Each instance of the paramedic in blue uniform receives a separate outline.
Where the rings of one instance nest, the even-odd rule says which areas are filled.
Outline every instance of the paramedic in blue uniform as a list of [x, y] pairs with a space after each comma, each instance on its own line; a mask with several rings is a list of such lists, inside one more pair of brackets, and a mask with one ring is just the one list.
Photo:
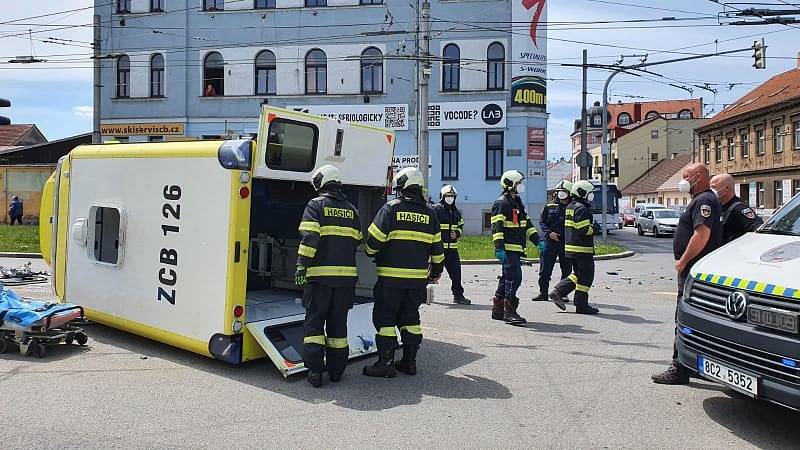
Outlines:
[[734, 193], [734, 179], [730, 174], [725, 173], [718, 174], [711, 178], [711, 189], [718, 197], [722, 205], [723, 244], [730, 242], [740, 237], [749, 232], [754, 232], [763, 224], [763, 220], [746, 204]]
[[[677, 300], [679, 303], [683, 295], [684, 285], [694, 263], [721, 245], [723, 236], [721, 219], [722, 209], [719, 199], [710, 188], [709, 171], [703, 163], [693, 163], [683, 170], [683, 178], [678, 184], [679, 191], [692, 194], [692, 200], [680, 218], [673, 241], [674, 257], [676, 261], [675, 268], [677, 272], [678, 288]], [[676, 335], [673, 345], [672, 363], [664, 372], [651, 376], [654, 383], [661, 384], [688, 384], [691, 371], [682, 365], [678, 360]]]
[[451, 185], [445, 185], [440, 191], [440, 202], [432, 206], [440, 223], [445, 258], [444, 265], [451, 280], [451, 289], [453, 296], [453, 302], [462, 305], [468, 305], [472, 302], [464, 296], [464, 289], [462, 284], [461, 263], [458, 251], [458, 240], [463, 233], [464, 220], [461, 213], [456, 206], [457, 190]]
[[539, 296], [533, 298], [533, 301], [548, 301], [549, 284], [557, 258], [560, 266], [561, 279], [568, 277], [572, 271], [572, 260], [566, 257], [564, 244], [565, 240], [565, 214], [567, 207], [570, 203], [570, 192], [572, 188], [572, 183], [568, 181], [561, 181], [556, 185], [553, 201], [545, 206], [541, 213], [539, 224], [543, 235], [542, 239], [544, 250], [540, 252], [540, 262], [538, 283], [539, 287]]
[[303, 359], [308, 372], [308, 380], [315, 388], [323, 385], [323, 372], [327, 369], [331, 381], [336, 382], [341, 379], [349, 356], [347, 333], [347, 316], [354, 303], [357, 272], [355, 256], [356, 249], [362, 240], [359, 215], [355, 206], [350, 203], [341, 190], [341, 177], [337, 168], [326, 164], [312, 173], [311, 184], [320, 195], [310, 200], [306, 207], [299, 228], [301, 236], [295, 278], [296, 284], [304, 287], [303, 302], [306, 312], [304, 328]]

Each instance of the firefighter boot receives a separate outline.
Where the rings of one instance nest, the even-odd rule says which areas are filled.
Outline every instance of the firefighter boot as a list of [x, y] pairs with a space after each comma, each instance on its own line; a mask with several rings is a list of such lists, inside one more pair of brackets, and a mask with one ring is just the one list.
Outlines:
[[454, 303], [462, 305], [470, 305], [471, 301], [468, 299], [462, 294], [455, 294], [453, 300]]
[[379, 351], [378, 360], [373, 365], [363, 367], [363, 375], [371, 377], [375, 377], [394, 378], [396, 375], [394, 360], [395, 349], [383, 350]]
[[308, 381], [313, 387], [317, 388], [322, 387], [323, 383], [323, 380], [322, 373], [316, 372], [310, 372], [309, 370], [308, 377]]
[[419, 345], [407, 345], [403, 344], [403, 358], [395, 364], [396, 369], [408, 375], [416, 375], [416, 356]]
[[566, 306], [564, 301], [563, 300], [563, 295], [556, 289], [554, 289], [554, 290], [550, 292], [549, 297], [550, 301], [552, 301], [557, 307], [563, 311], [567, 310], [566, 309]]
[[493, 320], [504, 320], [504, 299], [496, 297], [495, 296], [492, 300], [493, 303], [492, 314], [491, 316]]
[[519, 299], [509, 299], [505, 301], [504, 308], [504, 313], [503, 320], [510, 325], [521, 326], [527, 323], [526, 319], [518, 315], [517, 310], [519, 303]]
[[575, 305], [577, 314], [584, 314], [591, 315], [599, 313], [599, 310], [589, 305], [588, 300], [588, 294], [580, 291], [575, 293], [574, 300]]

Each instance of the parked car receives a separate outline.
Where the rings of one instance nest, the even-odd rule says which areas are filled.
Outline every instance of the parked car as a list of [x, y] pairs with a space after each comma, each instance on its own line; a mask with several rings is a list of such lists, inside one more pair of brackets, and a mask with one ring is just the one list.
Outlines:
[[687, 208], [687, 206], [681, 205], [677, 205], [670, 208], [678, 212], [679, 215], [682, 215], [685, 211]]
[[623, 209], [620, 214], [620, 223], [619, 228], [621, 229], [626, 226], [635, 226], [635, 221], [634, 208], [629, 207]]
[[637, 233], [642, 236], [646, 232], [651, 232], [655, 237], [659, 237], [663, 235], [674, 235], [677, 227], [680, 215], [674, 209], [651, 209], [644, 211], [638, 219], [637, 226]]
[[654, 203], [640, 203], [635, 205], [634, 210], [634, 227], [637, 227], [637, 222], [642, 213], [650, 209], [666, 209], [665, 205]]

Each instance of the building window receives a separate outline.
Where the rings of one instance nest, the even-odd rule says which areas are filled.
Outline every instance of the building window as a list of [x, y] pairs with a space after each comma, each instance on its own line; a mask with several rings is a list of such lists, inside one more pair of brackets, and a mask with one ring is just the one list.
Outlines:
[[224, 11], [224, 0], [203, 0], [203, 11]]
[[361, 55], [361, 92], [365, 94], [377, 94], [383, 92], [383, 56], [380, 50], [374, 47], [369, 47]]
[[602, 115], [598, 114], [593, 116], [592, 121], [593, 126], [598, 127], [602, 127]]
[[117, 13], [119, 14], [126, 13], [130, 13], [131, 9], [131, 0], [117, 0], [116, 4], [117, 6]]
[[715, 161], [717, 162], [721, 162], [722, 160], [722, 146], [721, 141], [715, 141]]
[[727, 137], [728, 151], [728, 160], [734, 160], [735, 158], [735, 153], [736, 145], [734, 135], [730, 135]]
[[276, 70], [276, 60], [275, 55], [270, 51], [266, 50], [259, 53], [255, 60], [255, 95], [276, 95], [276, 90], [277, 73]]
[[458, 153], [459, 137], [458, 133], [442, 133], [442, 180], [453, 180], [458, 179]]
[[764, 208], [765, 206], [764, 183], [762, 182], [757, 182], [756, 185], [756, 204], [758, 208]]
[[750, 149], [749, 148], [749, 135], [748, 133], [744, 133], [740, 135], [741, 143], [741, 150], [742, 158], [749, 158]]
[[308, 7], [322, 7], [327, 6], [327, 0], [305, 0], [305, 6]]
[[645, 119], [653, 119], [658, 117], [659, 115], [659, 113], [655, 111], [651, 111], [646, 114]]
[[764, 155], [765, 153], [765, 130], [761, 129], [763, 130], [758, 130], [756, 131], [757, 139], [757, 155]]
[[460, 50], [458, 46], [454, 44], [449, 44], [444, 47], [443, 56], [442, 91], [458, 91], [460, 88]]
[[272, 9], [276, 8], [276, 0], [255, 0], [255, 9]]
[[799, 194], [800, 192], [800, 180], [793, 180], [793, 196]]
[[659, 160], [659, 154], [657, 153], [651, 153], [650, 157], [650, 161], [654, 162], [658, 162]]
[[325, 53], [319, 49], [314, 49], [309, 51], [305, 58], [306, 70], [306, 94], [323, 94], [327, 92], [327, 59]]
[[784, 151], [783, 144], [783, 135], [782, 126], [776, 126], [772, 129], [774, 130], [773, 143], [774, 153], [780, 153]]
[[500, 43], [496, 42], [489, 45], [487, 52], [487, 90], [503, 90], [505, 87], [504, 83], [505, 77], [505, 51], [504, 46]]
[[363, 5], [378, 5], [383, 4], [383, 0], [360, 0], [360, 4]]
[[163, 12], [165, 11], [164, 6], [164, 0], [151, 0], [150, 5], [150, 11], [153, 12]]
[[128, 143], [129, 141], [129, 136], [114, 136], [112, 140], [116, 141], [119, 143]]
[[148, 136], [148, 142], [163, 142], [164, 140], [164, 136]]
[[117, 83], [116, 96], [119, 98], [130, 98], [130, 58], [126, 55], [122, 55], [117, 58]]
[[204, 58], [204, 96], [220, 96], [224, 95], [224, 60], [221, 54], [217, 52], [211, 52]]
[[93, 247], [90, 255], [93, 260], [97, 262], [115, 266], [119, 265], [120, 247], [119, 249], [121, 215], [118, 209], [111, 207], [104, 207], [96, 206], [91, 208], [90, 216], [94, 222], [89, 224]]
[[693, 114], [692, 111], [688, 110], [681, 110], [678, 115], [678, 118], [681, 119], [691, 119], [693, 118]]
[[504, 136], [503, 132], [486, 132], [486, 179], [489, 180], [500, 179], [503, 169]]
[[659, 131], [657, 130], [651, 130], [651, 139], [658, 139], [659, 137]]
[[800, 121], [795, 121], [793, 124], [793, 148], [796, 150], [800, 150]]
[[704, 160], [705, 164], [709, 164], [711, 159], [711, 154], [710, 145], [707, 141], [704, 144]]
[[774, 183], [774, 192], [775, 208], [779, 207], [783, 205], [783, 180], [775, 180]]
[[627, 113], [623, 112], [618, 115], [617, 122], [618, 125], [629, 125], [631, 122], [631, 116]]
[[266, 162], [269, 169], [302, 172], [309, 172], [314, 168], [316, 157], [319, 133], [318, 128], [314, 125], [278, 118], [270, 122], [268, 133]]
[[159, 54], [155, 54], [151, 57], [150, 64], [150, 97], [164, 97], [164, 84], [165, 64], [163, 55]]

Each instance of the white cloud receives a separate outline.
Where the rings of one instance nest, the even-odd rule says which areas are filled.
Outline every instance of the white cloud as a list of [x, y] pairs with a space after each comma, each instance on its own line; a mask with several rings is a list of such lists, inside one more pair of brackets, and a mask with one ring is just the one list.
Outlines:
[[93, 107], [86, 105], [82, 105], [80, 106], [76, 106], [72, 107], [73, 114], [79, 117], [85, 117], [89, 118], [93, 117]]

